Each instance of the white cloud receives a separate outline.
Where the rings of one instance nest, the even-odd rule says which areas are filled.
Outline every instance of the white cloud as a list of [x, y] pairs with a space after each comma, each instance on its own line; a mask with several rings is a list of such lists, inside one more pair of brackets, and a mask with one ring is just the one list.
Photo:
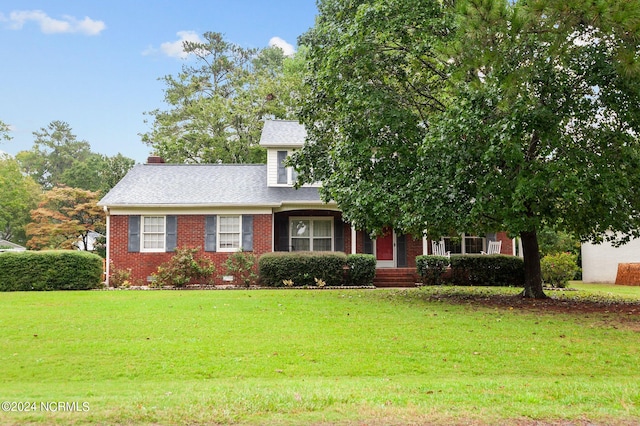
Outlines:
[[271, 47], [278, 47], [282, 49], [284, 53], [285, 56], [292, 56], [295, 52], [295, 47], [281, 38], [276, 36], [277, 37], [272, 37], [269, 41], [268, 45]]
[[[160, 49], [163, 53], [170, 57], [185, 59], [188, 55], [188, 53], [184, 51], [183, 44], [186, 41], [192, 42], [205, 43], [196, 32], [192, 31], [177, 31], [178, 40], [171, 42], [166, 42], [161, 44]], [[145, 51], [146, 54], [155, 52], [155, 49], [150, 48]]]
[[85, 17], [83, 20], [76, 23], [78, 29], [81, 32], [88, 35], [97, 35], [106, 28], [106, 26], [103, 21], [95, 21], [89, 18], [90, 17]]
[[42, 32], [46, 34], [69, 33], [79, 33], [87, 35], [97, 35], [106, 28], [105, 22], [93, 20], [89, 17], [79, 20], [71, 16], [65, 15], [60, 19], [55, 19], [50, 17], [44, 12], [40, 10], [31, 10], [29, 11], [14, 11], [9, 14], [10, 27], [17, 30], [22, 29], [27, 22], [32, 21], [38, 23]]

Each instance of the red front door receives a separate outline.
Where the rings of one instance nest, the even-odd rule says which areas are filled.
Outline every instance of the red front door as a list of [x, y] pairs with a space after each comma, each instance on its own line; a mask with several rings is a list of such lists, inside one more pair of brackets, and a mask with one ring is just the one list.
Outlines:
[[378, 237], [376, 240], [376, 259], [379, 261], [393, 261], [394, 258], [393, 253], [393, 232], [388, 232], [386, 235]]

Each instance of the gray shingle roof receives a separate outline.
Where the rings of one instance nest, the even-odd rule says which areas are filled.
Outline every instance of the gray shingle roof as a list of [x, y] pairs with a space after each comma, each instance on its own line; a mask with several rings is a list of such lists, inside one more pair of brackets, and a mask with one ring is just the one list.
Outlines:
[[260, 145], [266, 147], [301, 147], [304, 143], [307, 134], [304, 126], [296, 121], [280, 120], [270, 120], [265, 121], [260, 140]]
[[278, 206], [285, 202], [309, 202], [321, 204], [317, 188], [301, 188], [297, 190], [285, 187], [267, 187], [267, 165], [236, 165], [214, 164], [183, 165], [175, 164], [140, 164], [132, 168], [122, 180], [98, 203], [102, 206], [163, 206], [167, 205], [204, 206]]

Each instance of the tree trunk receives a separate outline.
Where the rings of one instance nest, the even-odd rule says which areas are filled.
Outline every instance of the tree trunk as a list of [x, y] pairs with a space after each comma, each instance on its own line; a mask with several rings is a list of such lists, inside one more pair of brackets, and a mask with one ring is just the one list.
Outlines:
[[525, 275], [525, 280], [524, 289], [522, 295], [526, 298], [531, 298], [542, 299], [547, 297], [542, 288], [542, 280], [540, 262], [540, 255], [537, 237], [537, 233], [534, 229], [533, 231], [521, 232], [520, 235], [522, 241]]

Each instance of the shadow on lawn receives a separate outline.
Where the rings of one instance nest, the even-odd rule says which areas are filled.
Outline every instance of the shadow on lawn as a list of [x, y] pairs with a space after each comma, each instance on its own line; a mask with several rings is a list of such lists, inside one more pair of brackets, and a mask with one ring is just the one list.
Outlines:
[[550, 298], [544, 299], [537, 299], [523, 298], [517, 293], [518, 289], [502, 289], [491, 287], [464, 287], [442, 286], [426, 286], [413, 291], [417, 293], [421, 299], [428, 301], [440, 301], [455, 304], [464, 304], [494, 308], [511, 309], [517, 309], [521, 311], [539, 311], [572, 314], [602, 313], [609, 314], [619, 314], [627, 317], [631, 320], [640, 321], [640, 301], [606, 294], [598, 294], [582, 291], [545, 291]]

